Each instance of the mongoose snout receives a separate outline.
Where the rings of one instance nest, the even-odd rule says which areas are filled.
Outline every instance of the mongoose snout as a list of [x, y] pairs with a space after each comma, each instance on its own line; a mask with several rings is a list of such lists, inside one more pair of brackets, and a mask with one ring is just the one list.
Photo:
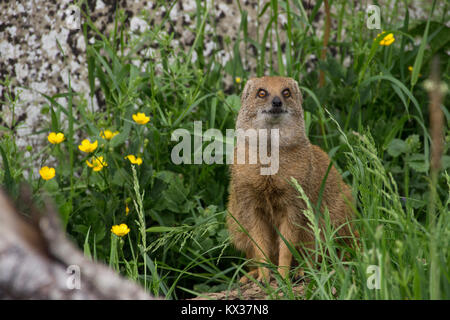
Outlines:
[[[232, 241], [236, 248], [245, 252], [248, 259], [254, 259], [259, 262], [270, 261], [278, 266], [278, 270], [282, 276], [287, 276], [292, 262], [292, 253], [278, 235], [277, 229], [285, 239], [298, 248], [313, 248], [315, 239], [308, 226], [307, 220], [303, 213], [307, 205], [298, 197], [298, 193], [290, 183], [291, 178], [295, 178], [302, 187], [311, 202], [317, 204], [322, 182], [326, 175], [330, 160], [327, 154], [317, 146], [311, 144], [305, 132], [301, 93], [298, 84], [294, 79], [282, 77], [263, 77], [248, 80], [241, 95], [241, 106], [236, 123], [236, 129], [264, 129], [279, 129], [279, 148], [270, 152], [278, 151], [278, 170], [269, 175], [262, 175], [260, 170], [262, 163], [251, 164], [234, 162], [231, 166], [231, 176], [227, 223]], [[353, 234], [347, 221], [353, 217], [350, 205], [352, 201], [351, 189], [343, 182], [341, 175], [332, 165], [327, 176], [320, 205], [322, 210], [327, 207], [332, 225], [338, 230], [337, 235], [341, 237], [347, 237]], [[259, 280], [269, 277], [268, 268], [259, 267], [253, 271]]]
[[272, 101], [272, 106], [275, 108], [280, 108], [282, 106], [282, 102], [280, 98], [277, 96], [275, 96]]

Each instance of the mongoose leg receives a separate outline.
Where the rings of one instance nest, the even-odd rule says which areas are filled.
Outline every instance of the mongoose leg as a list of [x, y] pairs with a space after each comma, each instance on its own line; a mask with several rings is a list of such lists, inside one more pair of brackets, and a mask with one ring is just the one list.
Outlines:
[[[279, 244], [279, 252], [278, 271], [283, 278], [286, 278], [288, 275], [292, 260], [292, 253], [289, 249], [284, 241], [280, 237]], [[279, 231], [286, 241], [292, 244], [296, 242], [295, 236], [295, 232], [296, 231], [292, 230], [293, 226], [291, 226], [287, 214], [281, 222]]]
[[[271, 240], [268, 236], [271, 232], [269, 227], [266, 222], [262, 219], [258, 219], [254, 222], [256, 222], [251, 231], [250, 234], [254, 241], [254, 258], [258, 263], [262, 263], [266, 262], [270, 263], [270, 251], [269, 253], [270, 243]], [[261, 282], [270, 280], [269, 277], [270, 273], [268, 268], [260, 266], [259, 265], [258, 269], [258, 275], [257, 280]]]

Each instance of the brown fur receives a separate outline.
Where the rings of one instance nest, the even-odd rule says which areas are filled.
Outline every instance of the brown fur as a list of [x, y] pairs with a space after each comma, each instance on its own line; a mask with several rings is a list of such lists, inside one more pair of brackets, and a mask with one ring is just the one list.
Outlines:
[[[279, 271], [283, 276], [287, 276], [292, 260], [292, 254], [276, 232], [274, 225], [286, 239], [298, 247], [302, 244], [311, 247], [314, 243], [314, 236], [307, 229], [307, 218], [301, 213], [307, 205], [299, 198], [299, 194], [289, 182], [292, 176], [298, 181], [313, 204], [317, 202], [321, 184], [330, 162], [328, 155], [317, 146], [311, 144], [305, 134], [301, 93], [295, 80], [281, 77], [265, 77], [248, 80], [241, 98], [242, 105], [235, 127], [243, 129], [280, 128], [279, 169], [275, 175], [260, 175], [260, 164], [232, 164], [231, 168], [231, 182], [228, 209], [231, 215], [228, 215], [227, 224], [233, 242], [236, 248], [245, 252], [247, 258], [262, 262], [268, 258], [273, 263], [279, 266]], [[322, 208], [327, 207], [334, 227], [338, 227], [346, 222], [353, 215], [348, 203], [352, 201], [350, 188], [344, 183], [339, 173], [333, 166], [329, 172], [322, 198]], [[261, 115], [261, 110], [269, 110], [272, 106], [272, 100], [276, 95], [280, 98], [287, 113], [274, 121], [267, 113]], [[269, 277], [269, 270], [260, 267], [254, 271], [259, 280]], [[266, 98], [258, 98], [257, 93], [260, 88], [266, 89], [269, 94]], [[350, 235], [352, 231], [347, 227], [343, 227], [339, 235]], [[282, 90], [290, 88], [291, 97], [287, 98], [283, 97]], [[247, 230], [253, 241], [240, 228], [235, 219]]]

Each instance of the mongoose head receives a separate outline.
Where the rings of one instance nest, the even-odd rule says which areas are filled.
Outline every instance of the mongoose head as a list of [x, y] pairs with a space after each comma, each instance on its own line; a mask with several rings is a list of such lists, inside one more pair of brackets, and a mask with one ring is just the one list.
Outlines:
[[304, 123], [302, 103], [302, 95], [296, 81], [292, 78], [273, 76], [267, 76], [259, 78], [253, 78], [247, 81], [241, 97], [241, 107], [236, 124], [236, 129], [269, 129], [278, 128], [280, 131], [281, 145], [286, 145], [299, 142], [306, 139], [304, 127]]

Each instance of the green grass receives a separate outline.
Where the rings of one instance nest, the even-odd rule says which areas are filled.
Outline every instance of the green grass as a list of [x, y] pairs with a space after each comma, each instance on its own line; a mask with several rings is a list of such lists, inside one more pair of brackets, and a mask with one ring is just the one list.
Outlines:
[[[172, 131], [181, 127], [193, 133], [193, 121], [202, 121], [203, 130], [232, 128], [240, 106], [239, 95], [247, 79], [256, 75], [283, 75], [295, 78], [303, 91], [306, 129], [311, 141], [325, 149], [352, 189], [356, 200], [354, 225], [361, 236], [357, 249], [342, 247], [329, 223], [320, 231], [316, 226], [314, 203], [305, 213], [317, 239], [315, 250], [302, 252], [292, 249], [294, 257], [304, 271], [305, 297], [296, 297], [292, 290], [295, 279], [282, 280], [275, 272], [276, 266], [270, 265], [279, 284], [279, 289], [264, 288], [275, 299], [281, 291], [287, 299], [450, 299], [450, 265], [449, 176], [450, 158], [447, 154], [450, 143], [449, 112], [445, 108], [445, 144], [441, 170], [436, 179], [431, 179], [428, 96], [422, 81], [429, 77], [431, 56], [441, 56], [441, 79], [448, 84], [449, 64], [444, 49], [448, 44], [450, 33], [442, 22], [447, 20], [445, 4], [430, 6], [427, 21], [413, 21], [408, 15], [404, 18], [382, 8], [382, 28], [394, 33], [395, 41], [391, 46], [381, 46], [374, 39], [380, 31], [365, 28], [364, 12], [358, 12], [348, 1], [329, 1], [337, 13], [338, 32], [332, 30], [328, 46], [336, 49], [339, 54], [317, 62], [309, 73], [307, 69], [309, 55], [320, 57], [322, 41], [312, 23], [323, 1], [317, 1], [314, 8], [307, 12], [300, 1], [270, 1], [258, 8], [259, 16], [248, 20], [248, 13], [240, 6], [241, 23], [235, 41], [225, 40], [225, 47], [234, 54], [226, 65], [221, 65], [216, 49], [210, 57], [204, 57], [205, 23], [214, 25], [214, 10], [197, 0], [195, 40], [188, 52], [171, 48], [174, 35], [163, 33], [169, 15], [158, 25], [154, 25], [138, 37], [129, 38], [124, 10], [118, 10], [111, 34], [100, 33], [85, 10], [82, 31], [87, 39], [94, 35], [96, 40], [92, 45], [86, 39], [86, 57], [90, 92], [76, 92], [70, 87], [54, 96], [44, 96], [48, 102], [42, 109], [50, 118], [37, 133], [64, 132], [66, 140], [57, 146], [48, 144], [28, 158], [15, 142], [16, 118], [0, 127], [0, 183], [16, 198], [21, 181], [32, 185], [34, 197], [39, 204], [43, 193], [49, 194], [57, 205], [67, 233], [89, 257], [106, 263], [142, 286], [150, 293], [173, 299], [187, 298], [197, 293], [234, 288], [249, 262], [229, 244], [225, 223], [229, 176], [227, 165], [174, 165], [170, 159]], [[95, 156], [104, 156], [109, 165], [96, 173], [84, 163], [93, 156], [79, 151], [77, 134], [99, 143]], [[6, 91], [1, 112], [13, 112], [21, 96], [10, 94], [14, 88], [9, 79], [0, 79]], [[45, 182], [33, 173], [46, 164], [56, 167], [56, 177]], [[126, 223], [132, 231], [120, 239], [110, 232], [112, 225]], [[373, 279], [369, 266], [377, 266], [381, 289], [370, 289], [366, 281]], [[88, 107], [97, 90], [106, 99], [97, 113]], [[149, 124], [139, 126], [131, 118], [138, 111], [151, 116]], [[144, 164], [135, 167], [123, 157], [129, 154], [140, 156]], [[108, 141], [99, 137], [101, 130], [119, 131], [119, 135]], [[250, 23], [257, 23], [262, 33], [253, 39], [248, 32]], [[255, 58], [256, 73], [246, 71], [246, 61]], [[287, 15], [286, 27], [276, 24], [280, 12]], [[319, 70], [325, 72], [325, 86], [318, 88]], [[350, 258], [343, 261], [337, 250], [344, 250]], [[152, 58], [145, 48], [156, 43]], [[435, 215], [426, 204], [434, 198]], [[269, 14], [269, 24], [262, 23], [262, 13]], [[349, 67], [343, 66], [346, 56], [353, 60]], [[67, 108], [58, 103], [58, 98], [67, 99]], [[301, 187], [293, 181], [293, 185], [303, 198]], [[242, 83], [233, 82], [236, 76], [242, 78]], [[414, 36], [424, 40], [415, 45]], [[282, 47], [282, 39], [290, 40]], [[357, 13], [351, 16], [346, 9]], [[194, 52], [198, 58], [192, 63]]]

